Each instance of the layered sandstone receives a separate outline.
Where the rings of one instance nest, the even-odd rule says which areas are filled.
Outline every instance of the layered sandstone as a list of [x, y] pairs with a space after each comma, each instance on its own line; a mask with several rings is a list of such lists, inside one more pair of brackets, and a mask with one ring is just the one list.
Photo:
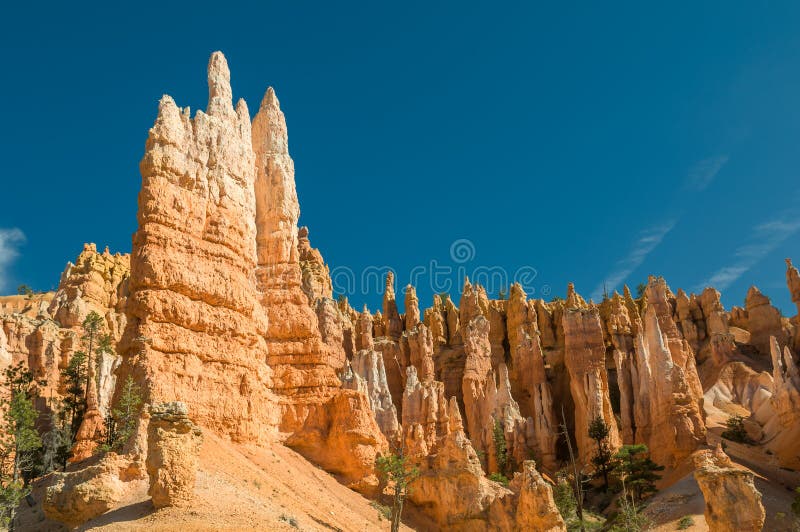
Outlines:
[[107, 248], [99, 254], [95, 244], [86, 244], [73, 265], [70, 261], [62, 274], [58, 289], [49, 305], [48, 312], [63, 328], [79, 328], [89, 312], [94, 311], [104, 317], [110, 333], [116, 339], [120, 338], [125, 327], [125, 305], [128, 294], [128, 285], [130, 274], [130, 256], [126, 254], [111, 254]]
[[705, 501], [705, 519], [711, 532], [761, 532], [765, 520], [765, 511], [761, 501], [761, 495], [754, 486], [754, 475], [751, 471], [734, 465], [721, 448], [715, 450], [700, 451], [694, 455], [695, 467], [694, 476], [703, 494]]
[[44, 513], [48, 518], [64, 523], [70, 527], [75, 527], [110, 510], [125, 498], [127, 494], [135, 491], [146, 482], [143, 471], [136, 462], [114, 453], [108, 453], [94, 462], [74, 471], [64, 472], [54, 472], [47, 480], [48, 484], [42, 506]]
[[773, 372], [772, 392], [770, 404], [771, 410], [775, 414], [764, 423], [764, 430], [767, 440], [766, 447], [776, 456], [783, 467], [796, 468], [800, 467], [800, 370], [789, 347], [784, 345], [782, 350], [778, 341], [775, 337], [771, 337], [770, 342]]
[[156, 509], [171, 506], [188, 506], [192, 504], [199, 459], [199, 453], [202, 442], [202, 430], [189, 419], [187, 406], [183, 402], [159, 403], [150, 407], [150, 417], [148, 428], [146, 468], [150, 481], [149, 494]]
[[382, 432], [390, 442], [396, 440], [399, 435], [400, 428], [396, 408], [393, 403], [386, 376], [383, 359], [380, 353], [369, 349], [363, 349], [355, 353], [350, 364], [353, 377], [344, 383], [349, 388], [362, 391], [368, 398], [371, 409]]
[[507, 308], [507, 324], [511, 366], [509, 373], [512, 394], [519, 402], [521, 415], [531, 418], [531, 430], [534, 436], [533, 453], [547, 469], [555, 470], [556, 465], [555, 458], [558, 427], [555, 414], [551, 385], [547, 378], [544, 358], [535, 306], [527, 301], [526, 295], [521, 286], [515, 283], [511, 288]]
[[[574, 434], [580, 459], [585, 463], [589, 462], [593, 449], [588, 433], [589, 424], [594, 418], [601, 417], [609, 427], [609, 444], [613, 448], [619, 446], [620, 442], [617, 426], [610, 401], [608, 378], [605, 365], [605, 348], [598, 308], [581, 308], [575, 307], [567, 309], [563, 316], [563, 326], [565, 341], [565, 363], [570, 376], [570, 387], [574, 404], [575, 427]], [[577, 298], [573, 297], [577, 304]]]
[[785, 334], [780, 312], [777, 308], [771, 305], [770, 299], [759, 291], [757, 287], [752, 286], [748, 291], [745, 303], [745, 308], [747, 319], [747, 329], [752, 337], [750, 343], [757, 349], [760, 354], [766, 357], [770, 352], [770, 337], [773, 336], [779, 339], [782, 344], [786, 343], [788, 339]]
[[320, 408], [315, 408], [310, 410], [302, 430], [294, 433], [286, 440], [286, 444], [321, 466], [325, 470], [334, 474], [348, 487], [366, 495], [374, 495], [378, 487], [378, 479], [375, 473], [375, 461], [378, 455], [388, 453], [389, 447], [386, 438], [381, 431], [366, 395], [360, 390], [342, 389]]
[[[565, 526], [553, 501], [552, 491], [535, 470], [533, 462], [526, 462], [507, 489], [485, 477], [479, 457], [466, 435], [457, 401], [452, 397], [445, 406], [440, 402], [422, 404], [428, 407], [427, 414], [405, 420], [406, 450], [410, 458], [420, 468], [420, 477], [413, 482], [409, 500], [426, 511], [440, 529], [455, 530], [564, 530]], [[404, 405], [404, 411], [419, 411], [420, 403], [413, 400], [420, 389], [417, 382], [407, 390], [406, 397], [415, 403]], [[434, 432], [424, 428], [418, 421], [426, 422], [432, 414], [437, 418], [437, 437], [430, 439]], [[413, 368], [409, 368], [409, 382], [414, 381]], [[440, 401], [442, 396], [434, 394]]]
[[[294, 164], [288, 152], [288, 136], [285, 118], [273, 89], [269, 88], [253, 121], [252, 130], [252, 146], [255, 156], [255, 217], [257, 264], [255, 272], [260, 300], [268, 316], [267, 338], [268, 364], [273, 369], [273, 389], [283, 396], [316, 395], [309, 400], [319, 402], [328, 398], [339, 385], [335, 372], [344, 366], [345, 356], [343, 347], [324, 343], [321, 336], [319, 320], [303, 287], [303, 273], [301, 267], [297, 225], [300, 213], [294, 178]], [[307, 290], [322, 297], [327, 293], [318, 276], [321, 272], [307, 266], [306, 282]], [[320, 262], [308, 245], [304, 258], [307, 265]]]
[[123, 344], [123, 374], [134, 374], [151, 403], [181, 400], [190, 405], [196, 423], [239, 440], [262, 439], [277, 422], [268, 390], [272, 382], [266, 358], [267, 317], [259, 300], [253, 274], [256, 266], [256, 230], [255, 163], [249, 113], [243, 99], [233, 107], [229, 68], [222, 53], [213, 53], [208, 66], [209, 99], [207, 112], [198, 111], [192, 119], [188, 110], [177, 107], [170, 96], [163, 97], [140, 164], [142, 187], [139, 196], [138, 229], [134, 235], [131, 259], [130, 293], [127, 306], [128, 326]]

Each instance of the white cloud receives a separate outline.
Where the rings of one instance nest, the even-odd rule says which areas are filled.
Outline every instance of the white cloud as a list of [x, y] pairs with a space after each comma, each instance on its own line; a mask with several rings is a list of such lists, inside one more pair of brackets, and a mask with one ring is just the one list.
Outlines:
[[591, 295], [596, 302], [603, 298], [604, 290], [612, 291], [622, 285], [626, 280], [644, 261], [649, 254], [658, 247], [664, 238], [676, 225], [678, 219], [672, 219], [660, 224], [647, 228], [640, 233], [629, 254], [617, 262], [613, 271], [606, 276], [605, 281], [598, 286]]
[[698, 192], [705, 190], [709, 186], [723, 166], [727, 163], [729, 156], [726, 154], [708, 158], [700, 161], [691, 167], [686, 178], [685, 187]]
[[719, 289], [724, 289], [730, 286], [768, 254], [777, 248], [781, 243], [800, 230], [800, 216], [795, 212], [784, 214], [776, 218], [756, 226], [748, 237], [745, 243], [737, 248], [734, 253], [732, 262], [716, 271], [698, 287], [698, 292], [709, 285]]
[[7, 280], [6, 277], [6, 271], [8, 267], [19, 255], [18, 246], [25, 241], [25, 235], [19, 228], [12, 228], [10, 229], [0, 229], [0, 290], [6, 289]]

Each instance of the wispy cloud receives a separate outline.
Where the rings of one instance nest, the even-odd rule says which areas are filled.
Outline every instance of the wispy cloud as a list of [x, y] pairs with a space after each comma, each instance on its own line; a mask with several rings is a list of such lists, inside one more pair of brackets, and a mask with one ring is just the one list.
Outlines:
[[729, 156], [725, 154], [712, 157], [699, 161], [690, 168], [685, 183], [685, 188], [699, 192], [705, 190], [712, 182], [724, 165], [728, 162]]
[[721, 268], [714, 273], [698, 287], [698, 292], [709, 285], [719, 289], [725, 289], [736, 281], [782, 243], [800, 229], [800, 213], [792, 210], [757, 226], [753, 229], [746, 242], [735, 250], [731, 263]]
[[19, 228], [12, 228], [10, 229], [0, 229], [0, 291], [5, 290], [7, 282], [6, 271], [8, 267], [19, 255], [18, 247], [25, 241], [25, 235]]
[[605, 281], [598, 286], [592, 294], [592, 298], [596, 301], [601, 299], [605, 289], [614, 290], [623, 284], [627, 279], [644, 261], [649, 254], [658, 247], [664, 238], [676, 225], [678, 219], [672, 219], [648, 228], [642, 231], [628, 254], [616, 263], [614, 270], [606, 276]]

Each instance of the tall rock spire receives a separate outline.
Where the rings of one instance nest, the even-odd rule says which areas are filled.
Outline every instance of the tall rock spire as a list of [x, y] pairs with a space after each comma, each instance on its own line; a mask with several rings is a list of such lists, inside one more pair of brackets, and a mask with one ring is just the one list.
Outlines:
[[140, 164], [142, 179], [137, 215], [139, 226], [132, 241], [130, 291], [126, 312], [128, 325], [119, 350], [123, 355], [122, 380], [131, 373], [143, 387], [148, 402], [186, 401], [191, 407], [196, 423], [240, 441], [261, 438], [275, 422], [270, 393], [270, 371], [265, 362], [266, 316], [255, 295], [257, 290], [252, 280], [256, 254], [254, 163], [249, 121], [243, 104], [233, 111], [227, 62], [221, 53], [212, 54], [208, 70], [209, 100], [208, 113], [198, 112], [193, 119], [168, 96], [163, 97]]
[[231, 115], [234, 111], [232, 103], [232, 91], [230, 79], [230, 71], [225, 57], [221, 52], [217, 51], [211, 54], [208, 65], [208, 82], [209, 96], [207, 110], [208, 115], [221, 117], [227, 115]]
[[285, 118], [273, 89], [268, 88], [252, 126], [252, 144], [255, 154], [255, 206], [257, 263], [256, 280], [261, 302], [267, 313], [269, 322], [266, 338], [269, 349], [268, 364], [275, 370], [273, 383], [275, 391], [286, 396], [298, 395], [303, 390], [313, 390], [325, 394], [340, 386], [335, 372], [345, 365], [344, 347], [322, 342], [318, 318], [302, 288], [302, 274], [298, 245], [298, 221], [300, 212], [295, 183], [294, 165], [288, 151], [288, 138]]

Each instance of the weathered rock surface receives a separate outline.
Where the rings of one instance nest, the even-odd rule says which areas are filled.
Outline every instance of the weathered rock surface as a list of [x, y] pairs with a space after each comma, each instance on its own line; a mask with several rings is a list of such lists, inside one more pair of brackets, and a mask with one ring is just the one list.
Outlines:
[[766, 446], [778, 459], [782, 466], [795, 469], [800, 467], [800, 371], [788, 346], [781, 348], [779, 343], [775, 337], [771, 337], [770, 341], [773, 372], [772, 394], [770, 403], [771, 411], [775, 414], [764, 423], [764, 431], [767, 442]]
[[338, 476], [345, 485], [363, 494], [374, 495], [379, 483], [375, 471], [375, 461], [378, 455], [388, 452], [388, 443], [376, 421], [367, 397], [362, 391], [342, 389], [320, 408], [310, 410], [302, 428], [293, 434], [286, 440], [286, 444], [319, 465], [324, 469]]
[[605, 365], [605, 348], [599, 314], [597, 308], [580, 308], [576, 307], [567, 309], [563, 316], [563, 326], [565, 341], [565, 363], [570, 375], [570, 387], [574, 403], [575, 427], [574, 433], [580, 459], [585, 463], [589, 462], [592, 452], [592, 444], [588, 435], [589, 423], [596, 417], [602, 417], [610, 429], [609, 444], [613, 448], [620, 446], [619, 435], [609, 396], [608, 378]]
[[77, 432], [70, 459], [73, 462], [78, 462], [92, 456], [99, 444], [103, 439], [106, 433], [106, 429], [104, 417], [99, 408], [96, 372], [96, 365], [91, 358], [88, 363], [89, 368], [88, 375], [88, 388], [86, 392], [86, 410], [81, 424]]
[[537, 470], [535, 462], [528, 460], [523, 463], [521, 471], [515, 474], [509, 485], [512, 494], [496, 501], [490, 508], [490, 521], [494, 522], [496, 527], [501, 530], [554, 532], [567, 530], [565, 524], [555, 504], [551, 486], [545, 481]]
[[105, 318], [109, 331], [115, 339], [119, 339], [125, 327], [125, 318], [124, 309], [128, 294], [128, 285], [130, 273], [130, 256], [126, 254], [111, 254], [107, 247], [102, 253], [98, 253], [95, 244], [86, 244], [73, 265], [69, 263], [62, 274], [58, 289], [49, 305], [48, 312], [57, 323], [66, 328], [79, 328], [89, 312], [95, 311]]
[[[344, 367], [345, 357], [343, 345], [329, 345], [322, 340], [318, 319], [308, 295], [303, 291], [303, 277], [300, 261], [297, 224], [300, 213], [294, 178], [294, 165], [288, 151], [288, 138], [285, 118], [274, 91], [270, 87], [264, 97], [252, 124], [252, 146], [255, 156], [255, 223], [257, 234], [257, 257], [256, 280], [261, 302], [268, 316], [267, 338], [268, 364], [273, 370], [273, 389], [283, 396], [314, 395], [328, 397], [340, 386], [335, 372]], [[311, 267], [306, 283], [313, 292], [327, 293], [321, 282], [313, 273], [316, 268]], [[314, 257], [309, 245], [305, 251], [307, 267], [322, 260]], [[292, 404], [304, 398], [296, 396]], [[282, 427], [287, 431], [297, 427]]]
[[45, 514], [50, 519], [61, 521], [72, 528], [104, 513], [118, 504], [129, 491], [133, 491], [140, 483], [146, 482], [142, 464], [132, 461], [128, 458], [114, 453], [109, 453], [95, 462], [75, 471], [64, 473], [58, 472], [52, 473], [42, 506]]
[[759, 291], [756, 287], [752, 286], [748, 291], [745, 303], [745, 308], [747, 316], [747, 328], [751, 336], [751, 343], [765, 358], [770, 352], [770, 337], [774, 336], [784, 345], [788, 339], [784, 333], [780, 311], [771, 304], [770, 299]]
[[552, 470], [556, 468], [555, 460], [558, 425], [555, 415], [551, 386], [546, 374], [544, 357], [535, 307], [527, 301], [526, 296], [520, 285], [515, 283], [510, 290], [507, 311], [507, 323], [511, 365], [509, 373], [511, 388], [511, 394], [519, 403], [521, 416], [529, 416], [535, 443], [532, 450], [544, 466]]
[[194, 490], [199, 460], [200, 447], [202, 443], [202, 430], [189, 419], [187, 406], [180, 402], [154, 404], [150, 408], [150, 418], [148, 428], [148, 435], [146, 469], [151, 483], [148, 492], [156, 509], [173, 506], [190, 506], [194, 498]]
[[179, 109], [168, 95], [163, 97], [141, 161], [142, 187], [139, 195], [138, 228], [133, 238], [130, 286], [127, 308], [128, 324], [123, 343], [123, 375], [132, 374], [143, 387], [148, 401], [155, 403], [182, 400], [190, 406], [195, 423], [238, 440], [254, 440], [268, 436], [270, 427], [277, 426], [276, 411], [268, 391], [272, 382], [266, 358], [267, 317], [257, 295], [253, 272], [256, 266], [256, 226], [255, 165], [249, 113], [243, 100], [233, 107], [229, 71], [225, 58], [218, 52], [212, 55], [208, 65], [209, 109], [190, 118], [188, 109]]
[[370, 407], [382, 432], [390, 442], [398, 439], [400, 427], [397, 414], [397, 410], [392, 401], [392, 397], [387, 382], [382, 355], [374, 350], [364, 349], [355, 353], [350, 363], [353, 377], [344, 381], [344, 387], [351, 389], [358, 390], [365, 394], [369, 400]]
[[761, 532], [765, 520], [765, 511], [761, 501], [761, 494], [755, 489], [753, 472], [733, 464], [720, 447], [713, 451], [700, 451], [693, 456], [696, 469], [694, 474], [705, 500], [705, 519], [711, 532]]

